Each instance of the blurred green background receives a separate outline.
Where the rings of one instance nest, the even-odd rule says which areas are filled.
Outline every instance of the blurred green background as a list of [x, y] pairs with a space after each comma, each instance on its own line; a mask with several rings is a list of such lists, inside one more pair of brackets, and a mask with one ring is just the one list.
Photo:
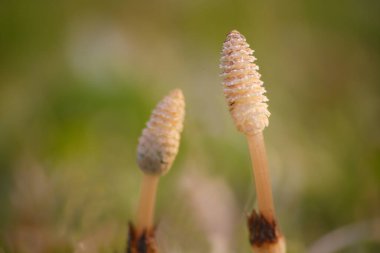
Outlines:
[[270, 125], [265, 132], [276, 206], [282, 231], [287, 236], [288, 252], [380, 252], [380, 8], [380, 1], [321, 1], [315, 0], [271, 1], [182, 0], [142, 1], [98, 0], [90, 1], [4, 0], [0, 5], [0, 252], [124, 252], [127, 222], [134, 219], [137, 204], [141, 174], [135, 162], [137, 140], [156, 103], [172, 89], [181, 87], [186, 97], [186, 120], [179, 154], [171, 172], [161, 179], [156, 214], [161, 252], [212, 252], [216, 253], [249, 252], [245, 216], [255, 205], [255, 193], [251, 178], [250, 162], [245, 137], [235, 130], [224, 99], [218, 67], [221, 47], [227, 33], [234, 28], [243, 33], [254, 50], [270, 103]]

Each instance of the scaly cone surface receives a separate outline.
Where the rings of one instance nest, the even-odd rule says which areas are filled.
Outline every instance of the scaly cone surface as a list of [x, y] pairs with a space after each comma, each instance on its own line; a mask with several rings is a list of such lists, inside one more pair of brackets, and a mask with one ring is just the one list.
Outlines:
[[266, 91], [260, 78], [261, 76], [258, 71], [259, 67], [253, 62], [257, 59], [253, 55], [253, 51], [249, 46], [244, 36], [235, 30], [228, 34], [223, 46], [221, 56], [220, 67], [222, 71], [221, 75], [223, 79], [224, 93], [228, 103], [230, 111], [236, 126], [239, 131], [247, 135], [253, 135], [262, 131], [269, 123], [268, 118], [270, 115], [267, 104], [268, 98], [264, 95]]
[[180, 140], [180, 135], [182, 131], [185, 112], [185, 103], [183, 94], [180, 89], [175, 89], [168, 95], [161, 100], [153, 111], [149, 120], [146, 125], [139, 140], [137, 155], [137, 161], [140, 168], [144, 173], [155, 175], [161, 175], [166, 173], [170, 168], [178, 152]]

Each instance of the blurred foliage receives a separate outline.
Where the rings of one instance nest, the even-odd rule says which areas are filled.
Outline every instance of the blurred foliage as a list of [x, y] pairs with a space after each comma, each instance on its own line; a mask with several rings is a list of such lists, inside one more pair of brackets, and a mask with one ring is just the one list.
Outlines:
[[[183, 88], [187, 103], [187, 113], [180, 153], [170, 173], [163, 178], [160, 187], [156, 217], [160, 224], [159, 236], [162, 248], [169, 252], [211, 252], [209, 237], [180, 185], [189, 172], [197, 171], [210, 180], [222, 180], [232, 195], [238, 212], [230, 252], [249, 252], [245, 224], [245, 214], [254, 206], [255, 194], [251, 183], [250, 164], [244, 137], [235, 130], [224, 101], [218, 70], [220, 48], [227, 32], [236, 28], [245, 35], [255, 52], [270, 99], [270, 126], [265, 132], [276, 204], [280, 223], [287, 240], [289, 252], [304, 252], [320, 237], [339, 227], [377, 218], [380, 210], [380, 76], [380, 1], [300, 1], [225, 1], [172, 1], [89, 1], [5, 0], [0, 5], [0, 201], [0, 252], [124, 252], [126, 222], [134, 218], [141, 175], [135, 162], [137, 140], [156, 102], [174, 88]], [[338, 252], [380, 252], [380, 237], [378, 228], [368, 241], [361, 241]]]

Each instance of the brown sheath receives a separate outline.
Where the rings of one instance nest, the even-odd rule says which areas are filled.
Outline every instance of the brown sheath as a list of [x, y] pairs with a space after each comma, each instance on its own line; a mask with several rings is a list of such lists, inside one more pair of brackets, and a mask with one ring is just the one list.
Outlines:
[[156, 240], [155, 239], [155, 233], [154, 229], [153, 229], [149, 231], [144, 230], [141, 234], [137, 234], [136, 230], [132, 223], [129, 223], [128, 230], [128, 235], [126, 253], [158, 253]]

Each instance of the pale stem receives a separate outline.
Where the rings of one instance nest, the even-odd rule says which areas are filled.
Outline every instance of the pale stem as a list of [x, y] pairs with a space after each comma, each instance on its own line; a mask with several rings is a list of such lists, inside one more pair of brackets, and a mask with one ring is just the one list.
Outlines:
[[251, 135], [247, 135], [248, 142], [252, 165], [256, 188], [259, 212], [266, 218], [269, 220], [275, 220], [275, 213], [272, 195], [272, 192], [270, 179], [268, 163], [265, 146], [264, 139], [262, 132], [257, 133], [259, 134]]
[[276, 243], [269, 245], [268, 245], [261, 247], [252, 247], [252, 249], [253, 253], [286, 253], [286, 248], [285, 241], [283, 237], [280, 237]]
[[151, 230], [153, 227], [154, 212], [156, 197], [157, 188], [159, 180], [159, 176], [151, 175], [144, 173], [142, 181], [139, 204], [137, 214], [137, 220], [136, 225], [137, 233], [139, 234], [145, 231]]

